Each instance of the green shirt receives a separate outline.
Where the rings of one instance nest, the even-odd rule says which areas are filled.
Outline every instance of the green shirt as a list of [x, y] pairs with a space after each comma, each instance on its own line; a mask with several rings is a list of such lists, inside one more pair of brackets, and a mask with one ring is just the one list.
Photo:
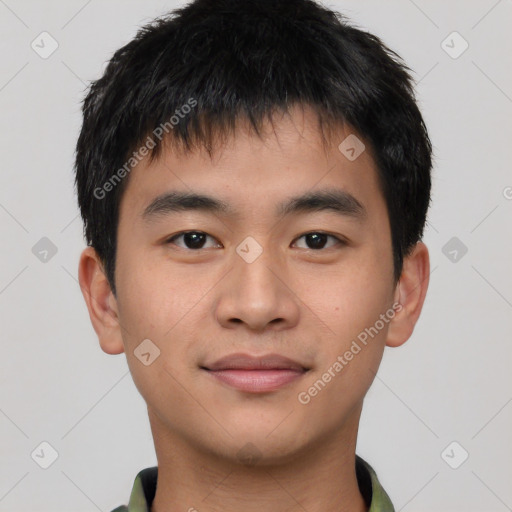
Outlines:
[[[376, 474], [372, 467], [360, 457], [356, 455], [356, 473], [359, 487], [369, 509], [368, 512], [395, 512], [394, 508], [389, 497], [379, 482]], [[131, 493], [128, 506], [122, 505], [114, 509], [112, 512], [150, 512], [150, 508], [154, 498], [156, 489], [158, 466], [142, 469], [136, 476]]]

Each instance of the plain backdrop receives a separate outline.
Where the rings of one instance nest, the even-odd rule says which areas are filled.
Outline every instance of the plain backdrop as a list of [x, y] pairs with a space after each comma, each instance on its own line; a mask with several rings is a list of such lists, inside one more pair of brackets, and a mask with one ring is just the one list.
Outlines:
[[[512, 2], [508, 0], [455, 1], [435, 0], [364, 1], [323, 2], [350, 17], [355, 24], [378, 35], [413, 68], [419, 102], [434, 145], [433, 200], [425, 237], [431, 256], [431, 281], [423, 313], [412, 338], [399, 349], [386, 348], [381, 368], [366, 399], [356, 451], [373, 465], [398, 511], [453, 512], [499, 512], [512, 509], [512, 372], [512, 178], [510, 149], [512, 137]], [[137, 471], [157, 464], [145, 405], [131, 379], [124, 354], [111, 356], [101, 351], [77, 281], [78, 258], [85, 244], [73, 186], [73, 153], [81, 122], [80, 104], [89, 81], [98, 78], [111, 54], [133, 37], [140, 26], [182, 3], [170, 1], [99, 0], [35, 1], [0, 0], [0, 225], [1, 229], [0, 302], [1, 326], [0, 393], [0, 512], [107, 511], [127, 501]], [[30, 44], [44, 36], [46, 50], [57, 49], [45, 59]], [[45, 470], [36, 456], [42, 450], [48, 458], [55, 452], [57, 459]]]

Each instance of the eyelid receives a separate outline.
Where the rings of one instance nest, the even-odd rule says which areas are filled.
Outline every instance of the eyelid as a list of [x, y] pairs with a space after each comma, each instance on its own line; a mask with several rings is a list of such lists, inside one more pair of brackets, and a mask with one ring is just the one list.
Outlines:
[[[219, 241], [216, 238], [209, 234], [203, 231], [197, 230], [186, 230], [177, 233], [165, 239], [164, 244], [174, 244], [174, 240], [189, 233], [196, 233], [203, 234], [210, 238], [214, 240], [219, 244], [221, 245]], [[182, 249], [187, 250], [191, 252], [197, 252], [203, 249], [189, 249], [185, 247], [176, 246]]]
[[340, 245], [343, 246], [348, 245], [348, 240], [341, 236], [320, 230], [312, 230], [307, 232], [300, 235], [294, 239], [294, 242], [310, 234], [320, 234], [325, 235], [336, 240], [337, 244], [326, 249], [310, 249], [308, 248], [304, 249], [314, 252], [322, 252]]

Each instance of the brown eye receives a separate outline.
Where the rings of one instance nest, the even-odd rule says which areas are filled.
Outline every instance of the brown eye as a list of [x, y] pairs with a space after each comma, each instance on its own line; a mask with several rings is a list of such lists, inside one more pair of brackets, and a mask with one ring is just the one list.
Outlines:
[[326, 233], [320, 232], [312, 232], [303, 235], [296, 240], [299, 240], [304, 237], [307, 245], [306, 249], [319, 250], [326, 248], [326, 244], [328, 243], [328, 238], [332, 239], [336, 242], [327, 248], [338, 245], [343, 245], [346, 243], [335, 236]]
[[[186, 249], [196, 250], [205, 248], [205, 241], [209, 238], [214, 239], [209, 235], [203, 232], [197, 231], [190, 231], [177, 234], [167, 240], [166, 243], [171, 243], [180, 247]], [[181, 238], [183, 239], [183, 245], [175, 244], [175, 241]]]

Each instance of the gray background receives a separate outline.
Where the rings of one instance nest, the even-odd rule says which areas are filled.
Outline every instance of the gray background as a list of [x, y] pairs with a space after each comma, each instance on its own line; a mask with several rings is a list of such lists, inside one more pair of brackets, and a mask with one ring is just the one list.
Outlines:
[[[431, 251], [432, 278], [424, 310], [412, 338], [402, 348], [386, 349], [382, 366], [366, 400], [357, 451], [373, 465], [398, 511], [488, 512], [512, 510], [512, 410], [511, 343], [512, 313], [512, 175], [510, 163], [512, 99], [512, 0], [452, 1], [324, 1], [349, 16], [359, 26], [377, 34], [415, 70], [418, 96], [435, 148], [433, 200], [425, 240]], [[140, 25], [180, 4], [174, 2], [110, 0], [27, 1], [0, 0], [0, 89], [1, 133], [0, 214], [2, 261], [0, 268], [1, 359], [0, 364], [0, 511], [107, 511], [127, 501], [136, 472], [156, 463], [145, 405], [130, 377], [124, 354], [112, 357], [101, 351], [77, 282], [78, 257], [85, 245], [73, 187], [73, 152], [81, 121], [80, 104], [88, 81], [99, 77], [105, 62], [117, 48], [131, 40]], [[31, 48], [32, 41], [51, 50], [51, 40], [38, 35], [46, 30], [59, 46], [46, 60]], [[59, 455], [46, 470], [39, 465], [51, 462], [51, 449], [39, 446], [45, 440]], [[58, 252], [41, 252], [48, 248], [48, 238]]]

